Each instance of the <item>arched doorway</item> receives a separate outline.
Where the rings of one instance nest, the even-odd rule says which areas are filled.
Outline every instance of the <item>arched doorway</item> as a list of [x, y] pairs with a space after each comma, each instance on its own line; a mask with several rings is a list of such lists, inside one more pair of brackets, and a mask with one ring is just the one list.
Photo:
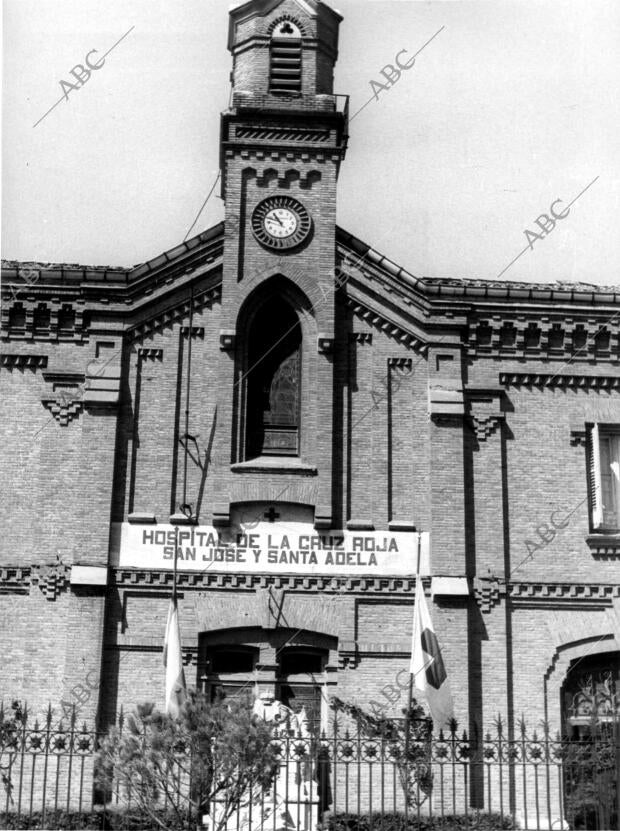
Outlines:
[[255, 698], [267, 692], [297, 715], [304, 710], [308, 730], [316, 738], [326, 729], [329, 710], [328, 699], [337, 682], [337, 638], [314, 632], [308, 632], [282, 627], [271, 629], [250, 627], [202, 633], [199, 642], [198, 681], [210, 698], [243, 694]]
[[576, 659], [570, 664], [562, 690], [563, 731], [567, 739], [565, 756], [563, 760], [565, 813], [573, 829], [620, 829], [620, 815], [618, 803], [620, 774], [620, 651], [615, 651]]

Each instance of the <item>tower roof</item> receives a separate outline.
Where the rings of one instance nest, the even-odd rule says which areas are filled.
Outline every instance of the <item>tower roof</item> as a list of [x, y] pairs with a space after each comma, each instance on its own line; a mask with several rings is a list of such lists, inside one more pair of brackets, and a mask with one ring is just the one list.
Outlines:
[[[252, 17], [267, 15], [279, 6], [285, 4], [288, 0], [248, 0], [230, 9], [229, 26], [228, 47], [230, 51], [234, 44], [235, 28], [240, 22]], [[321, 0], [291, 0], [299, 6], [302, 12], [309, 17], [331, 17], [337, 24], [343, 19], [342, 15]]]

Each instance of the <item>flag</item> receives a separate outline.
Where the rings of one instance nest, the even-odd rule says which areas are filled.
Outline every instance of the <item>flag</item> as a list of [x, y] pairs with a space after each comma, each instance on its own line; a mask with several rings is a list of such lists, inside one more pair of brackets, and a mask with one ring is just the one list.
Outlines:
[[420, 576], [416, 577], [416, 588], [414, 614], [410, 672], [413, 676], [415, 688], [425, 695], [433, 719], [435, 730], [444, 729], [453, 715], [453, 704], [447, 677], [438, 642], [433, 627]]
[[165, 712], [173, 717], [178, 717], [181, 705], [186, 697], [186, 690], [182, 659], [180, 634], [176, 596], [172, 596], [170, 603], [166, 627], [164, 644], [163, 659], [165, 670]]

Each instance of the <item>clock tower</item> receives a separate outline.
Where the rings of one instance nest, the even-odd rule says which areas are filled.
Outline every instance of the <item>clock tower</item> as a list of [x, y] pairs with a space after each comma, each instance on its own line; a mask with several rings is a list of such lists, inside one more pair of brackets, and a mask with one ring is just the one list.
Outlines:
[[256, 499], [304, 505], [314, 511], [313, 520], [318, 529], [332, 526], [332, 462], [335, 328], [336, 188], [339, 169], [347, 148], [347, 97], [333, 94], [333, 71], [337, 56], [339, 14], [319, 0], [249, 0], [230, 13], [229, 48], [233, 56], [232, 104], [221, 119], [221, 158], [222, 194], [226, 208], [222, 286], [219, 384], [214, 453], [218, 496], [213, 515], [215, 525], [228, 526], [233, 506]]

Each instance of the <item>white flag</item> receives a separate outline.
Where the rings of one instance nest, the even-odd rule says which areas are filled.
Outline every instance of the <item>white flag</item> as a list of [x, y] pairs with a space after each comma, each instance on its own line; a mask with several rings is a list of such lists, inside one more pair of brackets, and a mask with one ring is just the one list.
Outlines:
[[414, 614], [410, 672], [413, 676], [415, 688], [425, 695], [433, 719], [435, 730], [445, 729], [453, 715], [453, 704], [446, 673], [437, 639], [433, 627], [424, 592], [421, 577], [417, 574]]
[[167, 714], [176, 718], [179, 714], [181, 705], [185, 700], [186, 696], [186, 688], [182, 660], [181, 642], [176, 597], [172, 597], [170, 602], [166, 627], [164, 644], [163, 659], [165, 670], [165, 710]]

